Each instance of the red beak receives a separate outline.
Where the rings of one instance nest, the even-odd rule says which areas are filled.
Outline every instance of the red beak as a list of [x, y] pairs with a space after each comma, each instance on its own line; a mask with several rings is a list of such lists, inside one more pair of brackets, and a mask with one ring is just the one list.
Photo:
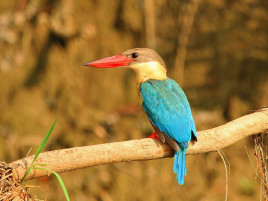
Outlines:
[[101, 68], [112, 68], [122, 66], [128, 66], [130, 62], [131, 62], [135, 61], [130, 59], [126, 56], [122, 55], [114, 55], [116, 56], [109, 57], [102, 59], [91, 62], [90, 62], [83, 64], [85, 66]]

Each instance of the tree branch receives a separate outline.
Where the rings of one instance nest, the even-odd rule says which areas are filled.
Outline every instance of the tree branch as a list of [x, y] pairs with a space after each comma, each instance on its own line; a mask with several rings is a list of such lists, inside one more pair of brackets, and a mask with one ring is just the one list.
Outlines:
[[[173, 150], [166, 144], [164, 144], [157, 140], [149, 138], [141, 139], [88, 146], [57, 150], [41, 153], [35, 163], [38, 164], [47, 164], [46, 168], [59, 173], [87, 167], [97, 166], [107, 164], [129, 161], [138, 161], [155, 159], [169, 157], [173, 157]], [[268, 109], [264, 109], [262, 110], [242, 117], [221, 126], [208, 130], [198, 132], [198, 142], [193, 145], [190, 145], [187, 151], [187, 154], [197, 154], [214, 151], [218, 150], [231, 145], [239, 140], [251, 135], [267, 132], [268, 130]], [[19, 181], [20, 179], [21, 181], [26, 171], [30, 166], [34, 156], [31, 156], [15, 161], [9, 164], [18, 174]], [[50, 174], [48, 172], [40, 170], [32, 170], [30, 174], [27, 176], [26, 180], [33, 179]]]

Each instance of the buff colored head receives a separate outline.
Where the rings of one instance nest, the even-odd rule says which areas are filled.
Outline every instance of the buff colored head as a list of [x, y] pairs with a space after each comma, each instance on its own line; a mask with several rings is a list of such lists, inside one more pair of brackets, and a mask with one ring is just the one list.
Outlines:
[[131, 68], [137, 72], [137, 79], [139, 83], [145, 82], [146, 81], [150, 79], [153, 79], [162, 80], [167, 78], [166, 73], [166, 69], [164, 61], [162, 59], [157, 52], [147, 48], [134, 48], [136, 49], [131, 49], [124, 52], [118, 55], [98, 60], [84, 64], [86, 66], [101, 68], [127, 67]]

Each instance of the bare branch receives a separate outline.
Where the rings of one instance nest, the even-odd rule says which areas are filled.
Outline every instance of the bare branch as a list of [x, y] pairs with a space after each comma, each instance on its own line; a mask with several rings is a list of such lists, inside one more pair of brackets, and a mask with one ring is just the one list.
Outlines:
[[156, 47], [156, 40], [155, 23], [155, 5], [154, 0], [145, 0], [144, 3], [145, 26], [146, 40], [147, 47], [152, 48], [150, 49], [155, 49]]
[[[192, 1], [186, 1], [186, 4], [184, 9], [186, 13], [183, 15], [182, 20], [181, 17], [181, 15], [178, 15], [178, 26], [182, 28], [181, 29], [180, 34], [178, 34], [177, 41], [178, 44], [176, 50], [176, 54], [175, 63], [176, 69], [174, 69], [175, 73], [178, 77], [179, 82], [180, 86], [183, 86], [184, 72], [184, 67], [186, 58], [188, 41], [194, 21], [198, 8], [199, 4], [199, 0], [194, 0]], [[180, 24], [181, 19], [182, 22]]]
[[[97, 166], [107, 164], [129, 161], [138, 161], [155, 159], [169, 157], [173, 157], [173, 150], [166, 144], [164, 144], [159, 141], [154, 139], [146, 138], [147, 139], [142, 139], [119, 142], [80, 147], [76, 147], [67, 149], [57, 150], [41, 153], [35, 163], [44, 164], [48, 164], [47, 168], [59, 173], [87, 167]], [[226, 124], [212, 129], [198, 132], [198, 142], [193, 145], [190, 145], [187, 151], [187, 154], [197, 154], [214, 151], [218, 150], [231, 145], [239, 140], [251, 135], [267, 132], [268, 128], [268, 108], [242, 117]], [[15, 161], [9, 164], [9, 165], [15, 169], [18, 174], [19, 180], [21, 180], [32, 162], [34, 155], [26, 158]], [[28, 180], [47, 175], [47, 172], [40, 170], [32, 170], [32, 172], [28, 175], [26, 180]]]
[[257, 160], [257, 166], [260, 178], [261, 178], [263, 184], [263, 188], [264, 200], [267, 201], [268, 201], [268, 174], [266, 166], [265, 153], [263, 150], [264, 145], [262, 142], [262, 135], [260, 134], [256, 135], [254, 135], [252, 136], [255, 144], [255, 156]]

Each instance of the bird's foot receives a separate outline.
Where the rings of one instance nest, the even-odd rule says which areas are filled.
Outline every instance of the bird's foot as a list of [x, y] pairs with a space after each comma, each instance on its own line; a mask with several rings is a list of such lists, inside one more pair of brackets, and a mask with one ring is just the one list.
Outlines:
[[155, 131], [154, 133], [147, 137], [150, 138], [154, 138], [160, 141], [160, 139], [157, 135]]

